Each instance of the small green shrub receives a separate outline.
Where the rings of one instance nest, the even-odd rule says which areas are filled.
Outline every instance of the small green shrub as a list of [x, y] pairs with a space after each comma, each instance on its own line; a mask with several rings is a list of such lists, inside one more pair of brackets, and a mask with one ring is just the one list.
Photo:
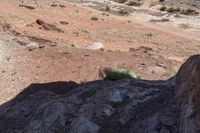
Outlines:
[[118, 67], [111, 68], [107, 68], [103, 69], [104, 70], [100, 72], [100, 77], [105, 80], [110, 80], [114, 81], [122, 79], [133, 78], [139, 78], [134, 72], [127, 68], [122, 66], [118, 66]]
[[161, 22], [169, 22], [169, 19], [165, 18], [162, 18]]
[[123, 3], [127, 2], [127, 0], [114, 0], [119, 3]]
[[123, 9], [120, 9], [119, 12], [119, 14], [124, 15], [128, 15], [129, 14], [127, 10]]
[[164, 6], [163, 5], [160, 9], [160, 11], [166, 11], [170, 13], [180, 13], [186, 15], [197, 15], [200, 13], [195, 10], [190, 8], [188, 9], [182, 9], [178, 7], [175, 8], [173, 7], [168, 8]]
[[190, 8], [185, 10], [183, 9], [181, 12], [181, 14], [188, 15], [198, 15], [200, 13], [196, 11], [197, 10], [191, 9]]
[[177, 10], [173, 7], [171, 7], [166, 10], [170, 13], [175, 13], [176, 11]]
[[160, 9], [160, 11], [166, 11], [167, 9], [167, 7], [166, 6], [162, 6]]

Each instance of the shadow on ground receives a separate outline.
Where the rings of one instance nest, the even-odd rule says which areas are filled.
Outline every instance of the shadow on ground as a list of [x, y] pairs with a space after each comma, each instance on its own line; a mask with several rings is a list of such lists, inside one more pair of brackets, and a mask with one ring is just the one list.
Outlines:
[[32, 84], [27, 87], [22, 91], [15, 97], [11, 100], [5, 103], [0, 106], [0, 111], [1, 109], [1, 107], [8, 106], [9, 104], [9, 106], [17, 102], [27, 98], [31, 95], [40, 91], [47, 91], [52, 92], [59, 95], [63, 95], [70, 91], [79, 86], [79, 84], [73, 81], [60, 81], [56, 82], [42, 83], [36, 83]]

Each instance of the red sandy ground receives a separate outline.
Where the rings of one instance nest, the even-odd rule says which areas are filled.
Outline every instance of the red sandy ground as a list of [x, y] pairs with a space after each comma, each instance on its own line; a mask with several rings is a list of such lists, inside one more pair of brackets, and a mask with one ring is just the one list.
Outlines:
[[[199, 52], [200, 40], [196, 34], [186, 32], [180, 29], [173, 29], [168, 27], [160, 26], [153, 24], [142, 22], [130, 17], [112, 15], [106, 16], [99, 11], [78, 5], [60, 0], [56, 2], [65, 6], [65, 8], [55, 7], [51, 7], [52, 0], [48, 0], [44, 2], [37, 1], [38, 7], [33, 3], [26, 2], [25, 4], [34, 6], [37, 9], [31, 10], [19, 6], [20, 1], [4, 0], [0, 2], [0, 61], [1, 65], [0, 70], [0, 103], [5, 102], [14, 96], [24, 88], [33, 83], [39, 83], [59, 81], [66, 81], [85, 82], [99, 79], [99, 70], [107, 67], [111, 67], [119, 65], [124, 65], [133, 70], [136, 74], [145, 79], [164, 79], [169, 78], [171, 74], [175, 71], [174, 68], [180, 66], [188, 56]], [[59, 33], [55, 31], [47, 31], [43, 29], [35, 23], [36, 19], [40, 19], [47, 23], [53, 24], [62, 29], [65, 33]], [[97, 42], [102, 42], [105, 46], [104, 51], [86, 49], [87, 46]], [[43, 45], [43, 48], [30, 51], [25, 46], [32, 42], [36, 42]], [[99, 21], [92, 21], [90, 16], [97, 16]], [[69, 25], [63, 25], [58, 22], [67, 21]], [[151, 48], [154, 50], [146, 51], [144, 48]], [[130, 48], [134, 48], [136, 50], [129, 51]], [[131, 19], [130, 23], [126, 22]]]

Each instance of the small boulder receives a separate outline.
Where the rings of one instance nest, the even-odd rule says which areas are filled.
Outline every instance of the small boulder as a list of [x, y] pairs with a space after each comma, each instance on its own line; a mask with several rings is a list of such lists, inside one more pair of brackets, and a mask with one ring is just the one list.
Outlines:
[[37, 19], [36, 22], [38, 25], [44, 25], [45, 23], [43, 20]]
[[95, 42], [94, 44], [88, 46], [88, 49], [97, 50], [103, 49], [104, 47], [103, 43], [99, 42]]
[[92, 16], [91, 19], [91, 20], [98, 21], [98, 18], [96, 16]]
[[31, 51], [40, 47], [40, 45], [38, 43], [34, 42], [31, 43], [26, 46], [27, 47], [29, 51]]

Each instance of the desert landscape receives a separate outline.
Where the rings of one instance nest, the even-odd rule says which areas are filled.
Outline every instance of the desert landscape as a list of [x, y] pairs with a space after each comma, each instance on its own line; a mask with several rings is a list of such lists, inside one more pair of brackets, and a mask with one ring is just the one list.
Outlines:
[[[74, 133], [155, 133], [196, 133], [199, 131], [194, 122], [198, 123], [200, 119], [198, 112], [200, 104], [195, 102], [193, 103], [191, 99], [198, 101], [198, 94], [200, 94], [198, 82], [199, 75], [198, 62], [200, 57], [192, 56], [200, 53], [200, 1], [196, 0], [120, 0], [0, 0], [0, 104], [0, 132], [5, 133], [23, 133], [27, 132], [34, 133], [63, 133], [67, 132]], [[103, 108], [108, 108], [103, 116], [99, 111]], [[187, 119], [184, 116], [189, 113], [191, 117]], [[181, 88], [186, 91], [175, 90], [175, 88]], [[117, 74], [125, 71], [126, 74], [119, 75]], [[193, 116], [191, 112], [195, 112], [198, 114]], [[105, 100], [111, 94], [111, 99]], [[192, 107], [195, 111], [189, 111]], [[156, 122], [162, 120], [162, 124]], [[191, 93], [188, 88], [192, 88]], [[129, 98], [124, 100], [124, 96]], [[68, 113], [73, 114], [68, 117]], [[46, 126], [43, 121], [47, 122]], [[184, 96], [185, 100], [181, 100]], [[66, 105], [68, 109], [64, 109]]]

